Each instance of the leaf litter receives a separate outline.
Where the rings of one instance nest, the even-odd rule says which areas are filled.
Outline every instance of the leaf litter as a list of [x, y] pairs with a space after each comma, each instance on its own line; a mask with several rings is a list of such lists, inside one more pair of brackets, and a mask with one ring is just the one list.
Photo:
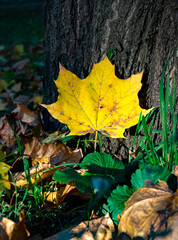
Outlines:
[[[8, 173], [9, 169], [12, 173], [17, 187], [21, 189], [29, 188], [24, 170], [20, 165], [23, 157], [28, 159], [30, 176], [32, 185], [39, 184], [52, 181], [52, 177], [57, 169], [63, 170], [64, 166], [45, 171], [52, 167], [67, 163], [79, 163], [83, 157], [81, 149], [72, 150], [65, 144], [58, 141], [61, 137], [57, 136], [44, 140], [44, 137], [41, 125], [40, 108], [37, 102], [41, 104], [41, 73], [38, 75], [30, 69], [33, 64], [30, 59], [25, 57], [24, 50], [24, 45], [12, 45], [7, 51], [1, 50], [3, 63], [2, 72], [0, 75], [0, 115], [1, 157], [0, 161], [1, 175], [0, 182], [8, 189], [14, 190], [14, 183]], [[140, 114], [140, 110], [145, 115], [151, 111], [140, 108], [137, 94], [141, 87], [141, 81], [142, 73], [135, 75], [125, 81], [121, 91], [116, 84], [122, 85], [119, 79], [114, 75], [114, 67], [106, 57], [102, 62], [96, 64], [87, 79], [81, 80], [61, 66], [59, 77], [56, 84], [59, 89], [59, 95], [58, 100], [55, 104], [45, 106], [49, 111], [55, 117], [60, 121], [68, 124], [70, 131], [70, 135], [83, 135], [89, 132], [99, 131], [111, 137], [124, 137], [124, 133], [125, 129], [136, 124]], [[161, 181], [157, 184], [146, 181], [144, 186], [135, 191], [126, 202], [125, 207], [121, 215], [118, 215], [119, 221], [119, 233], [127, 233], [132, 237], [141, 236], [146, 239], [148, 235], [154, 237], [157, 233], [156, 239], [163, 239], [161, 234], [165, 233], [165, 239], [176, 239], [177, 204], [177, 193], [172, 193], [165, 183]], [[82, 222], [76, 226], [52, 236], [54, 238], [66, 236], [71, 237], [68, 239], [80, 239], [82, 233], [83, 235], [81, 239], [112, 239], [115, 229], [112, 221], [108, 214], [106, 216], [86, 222]], [[58, 183], [54, 189], [49, 191], [44, 191], [45, 202], [44, 206], [49, 207], [49, 202], [56, 206], [62, 204], [67, 197], [77, 196], [81, 199], [89, 200], [92, 196], [82, 193], [75, 187], [73, 181], [66, 184]], [[16, 230], [20, 224], [19, 234], [25, 234], [25, 240], [29, 234], [24, 224], [25, 218], [22, 210], [17, 224], [5, 218], [1, 218], [0, 224], [5, 231], [11, 237], [14, 230], [9, 233], [7, 229], [11, 225]], [[99, 80], [101, 76], [97, 76], [97, 84], [93, 81], [94, 76], [99, 70], [109, 69], [100, 82]], [[42, 54], [42, 46], [30, 46], [30, 52], [33, 54]], [[9, 153], [13, 153], [15, 158], [12, 166], [5, 163]], [[22, 147], [22, 157], [15, 153], [19, 150], [17, 144], [17, 139], [19, 139]], [[64, 83], [69, 92], [67, 94], [61, 87]], [[83, 98], [82, 91], [88, 101], [83, 102]], [[107, 83], [106, 80], [108, 74], [112, 76]], [[123, 112], [127, 106], [127, 113]], [[108, 103], [108, 96], [111, 100]], [[55, 115], [58, 109], [59, 114]], [[129, 84], [128, 88], [124, 87]], [[23, 239], [22, 235], [19, 239]], [[77, 170], [82, 175], [83, 173]], [[149, 227], [152, 226], [153, 230]]]
[[[83, 155], [81, 149], [70, 149], [66, 144], [55, 140], [50, 143], [41, 144], [45, 137], [42, 127], [42, 123], [40, 114], [41, 110], [39, 104], [42, 100], [41, 90], [42, 88], [42, 70], [43, 64], [38, 63], [41, 68], [35, 66], [35, 62], [29, 58], [25, 58], [26, 55], [23, 45], [14, 45], [8, 48], [1, 48], [0, 52], [2, 56], [3, 63], [1, 68], [0, 79], [0, 154], [0, 191], [6, 193], [9, 198], [9, 205], [8, 203], [9, 210], [14, 203], [14, 193], [14, 187], [18, 188], [22, 191], [30, 187], [22, 164], [23, 158], [27, 159], [29, 166], [29, 170], [32, 186], [43, 184], [44, 190], [43, 194], [45, 199], [44, 208], [54, 207], [62, 203], [67, 195], [81, 196], [80, 192], [72, 184], [64, 185], [56, 184], [56, 189], [50, 190], [46, 189], [44, 184], [51, 184], [53, 173], [58, 169], [62, 169], [66, 167], [59, 167], [55, 169], [49, 169], [65, 163], [79, 163]], [[4, 230], [10, 239], [28, 239], [20, 235], [13, 235], [17, 228], [20, 227], [19, 234], [25, 229], [20, 222], [24, 222], [24, 212], [21, 212], [18, 224], [2, 216], [0, 226], [0, 238], [4, 238]], [[43, 54], [43, 49], [40, 44], [36, 46], [30, 46], [29, 52], [34, 56]], [[7, 229], [11, 229], [9, 226], [12, 226], [12, 231]], [[51, 207], [47, 202], [51, 202]], [[2, 212], [1, 216], [5, 215]], [[8, 173], [10, 169], [11, 174]], [[32, 70], [33, 66], [35, 70]], [[3, 199], [1, 194], [2, 201]]]

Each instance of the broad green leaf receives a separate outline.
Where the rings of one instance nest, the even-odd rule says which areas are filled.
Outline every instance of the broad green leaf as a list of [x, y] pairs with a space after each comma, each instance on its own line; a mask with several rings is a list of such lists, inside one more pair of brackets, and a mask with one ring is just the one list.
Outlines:
[[83, 160], [81, 164], [81, 168], [87, 169], [89, 173], [94, 174], [98, 176], [110, 177], [116, 181], [120, 178], [123, 178], [123, 171], [122, 171], [125, 167], [123, 163], [117, 159], [113, 159], [111, 155], [109, 154], [104, 153], [100, 153], [96, 152], [97, 153], [91, 153], [86, 156]]
[[48, 110], [52, 116], [61, 122], [67, 124], [71, 132], [69, 135], [83, 135], [90, 133], [99, 132], [113, 138], [125, 138], [123, 134], [126, 129], [138, 123], [141, 111], [145, 117], [152, 109], [144, 110], [139, 105], [138, 93], [142, 86], [141, 82], [142, 78], [143, 72], [136, 74], [125, 80], [119, 79], [115, 74], [115, 68], [106, 56], [104, 60], [94, 65], [92, 70], [86, 79], [79, 79], [77, 76], [60, 65], [60, 70], [58, 78], [55, 82], [59, 93], [57, 102], [47, 105], [41, 104]]
[[134, 192], [134, 190], [126, 185], [122, 186], [119, 186], [114, 190], [113, 191], [107, 201], [108, 201], [108, 206], [110, 210], [111, 213], [112, 211], [112, 218], [117, 225], [118, 223], [118, 217], [117, 219], [118, 214], [120, 215], [122, 211], [123, 211], [125, 207], [125, 203], [131, 196]]
[[166, 167], [161, 167], [157, 165], [153, 165], [149, 164], [150, 165], [146, 165], [142, 170], [140, 169], [136, 170], [136, 172], [132, 174], [131, 181], [132, 185], [136, 191], [139, 188], [143, 187], [145, 180], [150, 180], [155, 184], [160, 180], [167, 181], [168, 178], [171, 173], [170, 172]]
[[91, 184], [90, 179], [89, 177], [80, 175], [77, 171], [71, 168], [67, 168], [62, 171], [59, 170], [55, 172], [54, 177], [53, 175], [54, 180], [62, 183], [66, 184], [70, 182], [74, 181], [76, 187], [79, 191], [84, 192], [91, 192], [93, 189]]

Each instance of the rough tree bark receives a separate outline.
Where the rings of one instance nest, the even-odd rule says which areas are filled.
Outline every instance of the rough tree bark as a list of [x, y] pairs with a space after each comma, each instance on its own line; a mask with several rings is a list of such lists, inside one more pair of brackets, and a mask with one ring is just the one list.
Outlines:
[[[45, 64], [44, 87], [44, 97], [43, 102], [47, 104], [54, 103], [57, 99], [57, 93], [54, 81], [58, 75], [58, 69], [59, 62], [66, 68], [75, 73], [78, 77], [82, 78], [86, 77], [91, 70], [94, 63], [100, 62], [109, 49], [114, 49], [115, 53], [112, 59], [112, 63], [116, 64], [116, 73], [118, 77], [125, 78], [144, 69], [143, 84], [142, 90], [139, 94], [141, 107], [148, 107], [159, 106], [159, 83], [164, 65], [165, 65], [167, 56], [170, 56], [176, 48], [177, 42], [177, 36], [178, 17], [177, 12], [178, 4], [177, 0], [144, 0], [96, 0], [46, 0], [45, 5]], [[127, 140], [117, 139], [111, 139], [107, 140], [107, 151], [117, 154], [121, 154], [124, 159], [126, 157], [128, 148], [133, 139], [128, 136]], [[44, 109], [44, 129], [53, 130], [60, 125], [55, 121], [51, 121], [51, 119]], [[173, 71], [177, 65], [175, 59], [170, 63]], [[160, 127], [159, 117], [155, 124], [156, 128]]]

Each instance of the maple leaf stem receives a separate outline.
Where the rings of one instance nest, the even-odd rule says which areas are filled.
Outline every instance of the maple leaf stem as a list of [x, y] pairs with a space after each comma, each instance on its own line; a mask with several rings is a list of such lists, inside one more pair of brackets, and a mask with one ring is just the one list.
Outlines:
[[95, 141], [94, 148], [94, 152], [96, 152], [96, 147], [97, 141], [98, 131], [96, 131], [95, 136]]

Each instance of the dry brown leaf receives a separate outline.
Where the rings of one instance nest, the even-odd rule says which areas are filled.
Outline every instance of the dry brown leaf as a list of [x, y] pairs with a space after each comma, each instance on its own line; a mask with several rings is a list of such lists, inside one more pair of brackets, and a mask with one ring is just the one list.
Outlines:
[[18, 92], [22, 89], [21, 88], [22, 83], [20, 82], [18, 83], [16, 83], [11, 89], [12, 92]]
[[51, 143], [47, 143], [43, 145], [39, 142], [37, 138], [33, 137], [29, 142], [25, 144], [25, 148], [24, 155], [30, 156], [31, 157], [33, 161], [32, 163], [34, 166], [40, 157], [40, 162], [41, 162], [43, 157], [46, 162], [46, 158], [49, 158], [49, 164], [56, 165], [67, 163], [78, 163], [82, 157], [82, 150], [80, 149], [72, 150], [65, 145], [65, 144], [57, 142]]
[[30, 124], [32, 126], [33, 126], [39, 123], [39, 115], [36, 113], [29, 110], [25, 105], [21, 104], [17, 104], [17, 108], [12, 112], [15, 114], [15, 118], [22, 121], [22, 122]]
[[89, 225], [88, 226], [88, 221], [83, 222], [78, 225], [77, 226], [61, 232], [54, 235], [48, 238], [43, 239], [45, 240], [54, 240], [61, 239], [80, 240], [100, 240], [105, 239], [103, 240], [108, 240], [112, 239], [113, 234], [115, 230], [114, 225], [111, 219], [108, 214], [103, 217], [89, 221]]
[[19, 217], [19, 221], [20, 222], [16, 223], [9, 219], [5, 218], [4, 217], [0, 218], [0, 239], [3, 240], [25, 240], [29, 239], [30, 234], [26, 228], [25, 223], [25, 216], [24, 211], [23, 209], [20, 213]]
[[55, 204], [58, 204], [58, 192], [44, 192], [44, 196], [46, 199], [46, 201], [51, 202]]
[[[128, 234], [131, 238], [136, 237], [141, 237], [144, 239], [148, 239], [148, 237], [154, 237], [154, 239], [170, 240], [176, 240], [178, 235], [178, 230], [177, 226], [178, 218], [178, 194], [173, 194], [169, 189], [166, 182], [161, 181], [155, 185], [150, 181], [146, 180], [144, 186], [136, 191], [129, 199], [125, 204], [125, 208], [121, 215], [121, 216], [118, 228], [120, 233], [124, 232]], [[160, 234], [163, 234], [160, 239]]]
[[[60, 167], [44, 172], [44, 171], [55, 166], [56, 165], [58, 165], [66, 163], [78, 163], [82, 157], [82, 153], [81, 149], [76, 150], [72, 150], [65, 145], [65, 144], [57, 142], [51, 143], [47, 143], [43, 145], [39, 142], [37, 138], [33, 137], [30, 142], [29, 142], [25, 144], [25, 148], [24, 155], [28, 156], [32, 158], [32, 168], [30, 168], [30, 173], [32, 184], [34, 184], [36, 180], [37, 181], [37, 185], [41, 180], [46, 180], [52, 177], [56, 170], [62, 169], [65, 167], [58, 166]], [[25, 172], [16, 172], [13, 176], [16, 182], [16, 186], [19, 187], [23, 187], [28, 185], [25, 174]], [[57, 203], [59, 198], [59, 197], [55, 196]], [[61, 198], [61, 194], [59, 194], [60, 196]]]
[[30, 59], [25, 59], [21, 60], [17, 62], [14, 64], [13, 64], [12, 68], [16, 70], [22, 70], [30, 61]]
[[[14, 133], [15, 132], [17, 136], [24, 135], [27, 131], [28, 124], [30, 126], [34, 126], [40, 123], [39, 116], [37, 113], [33, 112], [26, 108], [26, 106], [22, 104], [17, 104], [17, 106], [12, 113], [3, 118], [2, 122], [0, 125], [0, 136], [4, 141], [4, 142], [8, 144], [8, 145], [13, 143], [16, 139]], [[14, 132], [12, 131], [13, 128]], [[6, 119], [7, 117], [7, 121]], [[10, 122], [10, 126], [9, 124]]]
[[16, 104], [22, 104], [26, 105], [29, 104], [29, 103], [31, 99], [29, 96], [19, 95], [17, 96], [19, 97], [13, 98], [13, 102]]
[[[30, 173], [32, 185], [36, 182], [37, 184], [43, 180], [48, 178], [51, 177], [58, 168], [50, 170], [51, 171], [43, 172], [46, 170], [52, 167], [52, 165], [50, 164], [45, 164], [39, 163], [39, 165], [35, 166], [30, 169]], [[24, 187], [28, 186], [28, 183], [26, 179], [25, 172], [17, 172], [13, 174], [13, 177], [16, 183], [16, 186], [19, 187]]]
[[5, 118], [5, 116], [2, 121], [2, 124], [0, 124], [0, 138], [2, 138], [3, 139], [5, 143], [9, 144], [15, 141], [16, 139], [14, 135], [14, 133], [7, 122]]

